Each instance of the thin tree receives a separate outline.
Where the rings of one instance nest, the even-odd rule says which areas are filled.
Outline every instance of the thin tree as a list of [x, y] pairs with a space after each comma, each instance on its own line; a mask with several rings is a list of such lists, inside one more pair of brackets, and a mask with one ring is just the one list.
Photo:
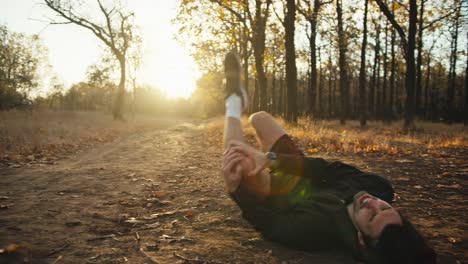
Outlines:
[[[318, 23], [318, 19], [320, 8], [324, 5], [333, 1], [328, 1], [324, 2], [320, 0], [306, 1], [308, 0], [300, 0], [297, 8], [298, 12], [303, 15], [305, 19], [309, 22], [310, 26], [310, 34], [309, 38], [310, 52], [310, 62], [311, 66], [309, 87], [308, 100], [308, 112], [314, 114], [317, 112], [316, 102], [317, 76], [317, 53], [316, 42]], [[308, 6], [306, 10], [302, 5]], [[313, 1], [313, 8], [310, 6]]]
[[286, 61], [286, 74], [287, 96], [288, 103], [287, 110], [287, 120], [296, 123], [297, 121], [297, 106], [296, 102], [297, 98], [297, 74], [295, 48], [294, 38], [295, 32], [296, 7], [295, 0], [287, 0], [287, 9], [284, 22], [285, 30], [285, 39]]
[[380, 112], [381, 118], [382, 118], [386, 121], [388, 120], [387, 101], [387, 88], [388, 62], [388, 22], [386, 22], [385, 25], [385, 33], [384, 38], [385, 42], [384, 43], [385, 45], [383, 57], [383, 76], [382, 93], [380, 107]]
[[[237, 17], [241, 23], [243, 23], [246, 28], [251, 28], [252, 34], [248, 35], [248, 38], [252, 45], [255, 62], [255, 70], [258, 83], [257, 86], [259, 90], [254, 93], [258, 93], [260, 108], [260, 110], [267, 110], [267, 79], [264, 66], [264, 62], [266, 33], [266, 26], [269, 16], [272, 0], [260, 1], [262, 0], [255, 0], [255, 13], [253, 16], [247, 1], [241, 4], [244, 14], [234, 9], [232, 5], [234, 2], [219, 0], [209, 0], [217, 4]], [[254, 102], [257, 100], [254, 96]]]
[[75, 24], [90, 31], [109, 48], [119, 63], [120, 67], [120, 79], [118, 92], [115, 101], [113, 111], [114, 119], [123, 120], [123, 108], [125, 92], [126, 74], [126, 62], [127, 52], [133, 41], [133, 26], [132, 22], [133, 12], [126, 12], [123, 7], [115, 6], [111, 8], [107, 8], [102, 4], [101, 0], [96, 0], [98, 4], [102, 17], [103, 15], [104, 24], [92, 20], [78, 13], [74, 6], [79, 4], [70, 0], [66, 1], [56, 0], [44, 0], [45, 4], [65, 21], [52, 21], [51, 24]]
[[414, 117], [415, 95], [415, 56], [414, 52], [417, 21], [417, 5], [416, 0], [409, 0], [409, 12], [408, 35], [407, 37], [402, 27], [396, 20], [394, 16], [390, 11], [387, 5], [381, 0], [376, 0], [377, 3], [380, 9], [384, 14], [398, 33], [400, 37], [402, 47], [404, 52], [404, 56], [406, 63], [406, 73], [405, 77], [407, 94], [406, 95], [406, 110], [404, 124], [404, 129], [414, 128]]
[[450, 63], [448, 81], [447, 97], [446, 108], [447, 110], [445, 114], [447, 120], [449, 124], [452, 123], [455, 105], [455, 90], [456, 72], [457, 52], [458, 44], [459, 24], [461, 12], [462, 1], [458, 1], [457, 10], [454, 20], [454, 28], [452, 32], [451, 51], [450, 59]]
[[365, 0], [364, 16], [363, 23], [363, 36], [361, 48], [360, 66], [359, 81], [359, 101], [360, 109], [359, 107], [360, 117], [360, 124], [363, 128], [366, 124], [367, 115], [366, 96], [366, 58], [367, 36], [367, 26], [368, 4], [368, 0]]
[[332, 70], [333, 66], [332, 61], [332, 43], [330, 40], [329, 48], [328, 65], [327, 63], [328, 73], [328, 117], [331, 118], [332, 118], [333, 110], [332, 111], [333, 102], [332, 98], [333, 98], [332, 86], [333, 82], [332, 80], [334, 75], [333, 76]]
[[388, 107], [388, 120], [386, 121], [390, 122], [394, 117], [394, 99], [396, 82], [395, 81], [396, 68], [395, 49], [396, 33], [394, 29], [392, 27], [391, 34], [391, 59], [390, 80], [389, 79], [390, 84], [389, 98]]
[[373, 118], [375, 118], [375, 108], [376, 110], [375, 103], [375, 96], [376, 92], [375, 92], [378, 87], [378, 80], [380, 73], [380, 25], [377, 21], [373, 21], [375, 22], [376, 30], [376, 43], [374, 46], [374, 58], [373, 69], [370, 86], [368, 99], [369, 103], [368, 105], [369, 111]]
[[319, 76], [318, 95], [318, 103], [317, 107], [318, 107], [317, 111], [317, 115], [319, 118], [323, 118], [324, 107], [322, 106], [324, 105], [323, 102], [324, 84], [324, 80], [323, 67], [321, 57], [322, 59], [321, 49], [319, 46], [318, 51], [318, 61], [320, 66], [319, 71]]
[[[464, 85], [465, 94], [464, 107], [464, 125], [465, 127], [468, 123], [468, 44], [467, 46], [466, 59], [466, 63]], [[467, 33], [467, 44], [468, 42], [468, 31]]]
[[339, 57], [340, 79], [340, 97], [341, 107], [340, 122], [342, 125], [346, 123], [346, 119], [348, 115], [349, 111], [349, 85], [347, 67], [346, 50], [347, 52], [347, 43], [345, 33], [343, 27], [343, 23], [342, 0], [336, 0], [337, 23], [338, 29], [338, 35]]
[[421, 114], [421, 110], [422, 84], [422, 62], [423, 40], [423, 34], [424, 26], [423, 28], [424, 18], [424, 5], [427, 0], [421, 0], [419, 15], [418, 28], [418, 39], [417, 50], [418, 52], [416, 62], [416, 96], [415, 105], [416, 113], [417, 115]]

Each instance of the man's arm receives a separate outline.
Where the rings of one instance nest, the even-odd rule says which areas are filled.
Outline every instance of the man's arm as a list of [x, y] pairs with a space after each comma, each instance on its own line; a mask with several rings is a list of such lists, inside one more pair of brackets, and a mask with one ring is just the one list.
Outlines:
[[274, 161], [268, 159], [266, 154], [244, 143], [236, 141], [232, 141], [229, 145], [229, 152], [235, 152], [244, 154], [245, 156], [253, 161], [253, 166], [248, 175], [248, 177], [252, 177], [261, 173], [267, 168], [270, 168], [273, 172], [281, 174], [292, 175], [300, 177], [310, 177], [315, 180], [319, 179], [320, 180], [325, 178], [330, 172], [328, 169], [329, 162], [319, 158], [313, 158], [302, 156], [282, 154], [277, 153], [277, 159]]
[[330, 218], [322, 213], [319, 209], [310, 204], [310, 208], [305, 208], [298, 210], [291, 208], [287, 210], [280, 210], [271, 208], [264, 200], [258, 198], [258, 196], [246, 189], [242, 184], [236, 191], [230, 194], [232, 198], [240, 208], [242, 212], [242, 216], [254, 226], [257, 231], [261, 232], [264, 237], [275, 242], [283, 243], [289, 246], [304, 249], [321, 249], [330, 247], [330, 241], [336, 241], [340, 240], [336, 236], [336, 232], [331, 232], [336, 229]]
[[353, 178], [353, 181], [346, 181], [356, 185], [355, 187], [360, 190], [365, 190], [378, 197], [389, 202], [393, 201], [394, 191], [390, 182], [384, 178], [376, 175], [364, 172], [354, 167], [338, 161], [330, 162], [320, 158], [315, 158], [302, 156], [283, 154], [276, 154], [277, 158], [273, 161], [268, 159], [266, 154], [243, 143], [239, 142], [231, 142], [230, 147], [233, 151], [242, 153], [251, 158], [254, 162], [254, 167], [249, 174], [255, 175], [261, 172], [266, 168], [269, 168], [276, 174], [292, 175], [300, 177], [307, 177], [314, 184], [323, 184], [332, 183], [348, 178]]

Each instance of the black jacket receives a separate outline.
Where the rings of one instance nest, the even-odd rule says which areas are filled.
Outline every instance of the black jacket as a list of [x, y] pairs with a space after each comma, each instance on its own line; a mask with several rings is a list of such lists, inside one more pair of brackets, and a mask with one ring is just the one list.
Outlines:
[[323, 159], [289, 155], [279, 155], [276, 167], [272, 169], [272, 186], [288, 182], [295, 177], [300, 177], [294, 189], [286, 194], [272, 196], [262, 200], [246, 189], [242, 184], [231, 196], [241, 209], [244, 217], [266, 238], [286, 245], [305, 250], [311, 250], [345, 248], [354, 256], [358, 256], [358, 245], [357, 234], [346, 209], [347, 204], [352, 203], [352, 197], [358, 192], [364, 190], [381, 199], [391, 203], [393, 198], [393, 189], [389, 181], [376, 175], [365, 173], [349, 165], [339, 162], [329, 162]]

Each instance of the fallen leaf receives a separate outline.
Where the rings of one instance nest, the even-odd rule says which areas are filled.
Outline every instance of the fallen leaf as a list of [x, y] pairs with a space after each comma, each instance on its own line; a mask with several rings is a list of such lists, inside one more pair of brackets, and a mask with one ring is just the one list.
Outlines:
[[394, 180], [399, 181], [409, 181], [410, 179], [406, 177], [397, 177], [399, 178], [395, 178]]
[[68, 227], [72, 227], [76, 226], [81, 225], [81, 222], [77, 221], [73, 221], [71, 222], [67, 222], [64, 224]]
[[159, 192], [154, 192], [153, 195], [157, 198], [162, 198], [166, 196], [166, 193], [161, 191], [157, 191]]
[[4, 248], [0, 248], [0, 254], [7, 253], [11, 253], [19, 249], [20, 247], [19, 245], [15, 244], [10, 244], [8, 245]]
[[135, 224], [140, 222], [142, 221], [135, 219], [137, 218], [131, 217], [129, 219], [125, 220], [126, 223], [130, 223]]
[[446, 185], [440, 184], [435, 185], [440, 188], [442, 187], [447, 188], [453, 188], [457, 189], [461, 187], [460, 184]]
[[173, 215], [179, 212], [180, 211], [168, 211], [170, 212], [159, 213], [151, 214], [151, 215], [147, 217], [143, 217], [144, 219], [149, 220], [157, 218], [162, 216], [166, 216]]
[[154, 244], [150, 245], [146, 245], [146, 250], [149, 251], [158, 251], [159, 249], [159, 248], [158, 244]]
[[443, 177], [450, 176], [450, 173], [449, 172], [445, 172], [441, 174], [440, 177]]
[[148, 224], [144, 225], [148, 228], [156, 228], [161, 226], [162, 225], [158, 222], [154, 222], [156, 223]]
[[191, 217], [195, 216], [195, 211], [188, 211], [185, 213], [185, 217]]
[[13, 204], [0, 204], [0, 209], [8, 209], [13, 206], [11, 205]]
[[396, 160], [396, 162], [403, 163], [412, 163], [413, 161], [405, 159], [399, 159], [401, 160]]

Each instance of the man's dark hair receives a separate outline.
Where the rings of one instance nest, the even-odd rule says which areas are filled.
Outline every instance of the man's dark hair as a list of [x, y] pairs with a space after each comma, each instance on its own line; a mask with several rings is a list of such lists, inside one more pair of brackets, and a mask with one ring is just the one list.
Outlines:
[[382, 231], [377, 241], [373, 241], [373, 243], [369, 243], [368, 239], [365, 239], [366, 243], [368, 246], [368, 259], [372, 263], [397, 264], [436, 264], [436, 253], [426, 242], [422, 236], [411, 223], [408, 219], [400, 215], [402, 220], [402, 225], [391, 224], [386, 226]]

